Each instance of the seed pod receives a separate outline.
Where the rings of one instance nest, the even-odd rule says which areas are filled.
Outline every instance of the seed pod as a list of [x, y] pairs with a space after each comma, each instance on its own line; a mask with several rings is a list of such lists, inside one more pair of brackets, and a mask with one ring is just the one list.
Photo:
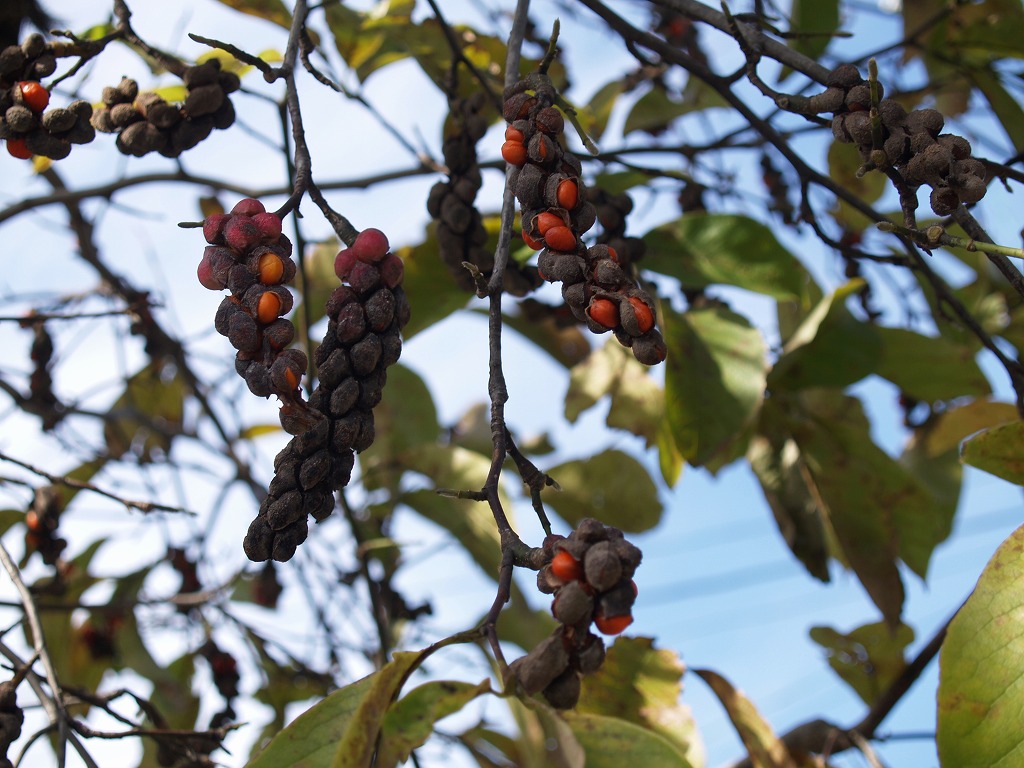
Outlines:
[[128, 126], [143, 119], [142, 115], [129, 103], [119, 103], [110, 108], [110, 119], [113, 125], [118, 128], [123, 128]]
[[528, 654], [510, 665], [508, 678], [517, 680], [527, 694], [536, 694], [548, 686], [569, 667], [569, 658], [560, 631], [544, 639]]
[[62, 108], [54, 108], [43, 113], [42, 120], [43, 127], [50, 133], [61, 133], [70, 129], [78, 119], [76, 114], [68, 109]]
[[930, 205], [935, 214], [941, 216], [945, 216], [952, 215], [960, 204], [960, 199], [957, 191], [950, 187], [944, 186], [938, 186], [933, 189], [930, 196]]
[[964, 177], [955, 187], [961, 202], [968, 204], [978, 203], [988, 191], [984, 181], [972, 175]]
[[810, 110], [817, 113], [830, 112], [835, 112], [843, 109], [845, 98], [845, 93], [841, 88], [835, 87], [830, 87], [823, 92], [810, 96], [807, 103]]
[[15, 105], [8, 108], [5, 113], [4, 118], [11, 129], [19, 133], [25, 133], [31, 130], [36, 124], [36, 114], [27, 107], [19, 105]]
[[633, 340], [632, 349], [634, 356], [641, 363], [651, 366], [656, 365], [665, 360], [667, 349], [663, 339], [656, 329], [643, 336]]
[[852, 112], [845, 115], [844, 127], [854, 143], [861, 145], [870, 145], [872, 141], [871, 119], [867, 111], [862, 112]]
[[228, 324], [228, 341], [238, 350], [244, 352], [256, 352], [260, 346], [260, 335], [255, 320], [242, 310], [231, 315]]
[[570, 709], [576, 706], [581, 692], [581, 683], [579, 674], [574, 669], [569, 669], [553, 681], [541, 692], [549, 704], [556, 709]]
[[845, 119], [848, 113], [843, 113], [834, 115], [831, 124], [831, 128], [834, 139], [841, 143], [852, 143], [852, 139], [845, 125]]
[[331, 393], [330, 397], [329, 410], [331, 415], [337, 418], [343, 416], [352, 410], [359, 398], [360, 392], [359, 382], [354, 378], [350, 377], [340, 383]]
[[915, 110], [908, 114], [905, 123], [906, 130], [911, 134], [924, 132], [930, 134], [933, 138], [938, 136], [944, 124], [944, 119], [941, 113], [934, 109], [926, 108], [925, 109]]
[[190, 90], [209, 85], [218, 82], [221, 68], [219, 61], [215, 58], [185, 69], [182, 79], [187, 88]]
[[560, 112], [555, 107], [546, 107], [538, 111], [534, 119], [535, 125], [542, 131], [552, 136], [556, 136], [562, 133], [564, 126], [564, 120]]
[[849, 64], [842, 64], [830, 72], [826, 79], [825, 84], [830, 87], [837, 87], [846, 90], [864, 81], [855, 65]]
[[598, 591], [608, 590], [618, 582], [622, 575], [622, 565], [608, 542], [597, 542], [589, 548], [584, 559], [584, 566], [587, 582]]
[[559, 589], [552, 606], [552, 612], [556, 620], [563, 624], [572, 626], [590, 623], [594, 605], [593, 599], [584, 589], [579, 582], [574, 581], [566, 584]]
[[[120, 132], [116, 141], [116, 146], [122, 153], [137, 157], [141, 157], [150, 152], [160, 150], [167, 142], [167, 135], [150, 123], [141, 121], [130, 125]], [[125, 105], [118, 105], [117, 109]]]
[[603, 641], [597, 636], [588, 632], [584, 638], [582, 645], [574, 657], [576, 667], [581, 674], [591, 674], [601, 667], [605, 658], [605, 647]]

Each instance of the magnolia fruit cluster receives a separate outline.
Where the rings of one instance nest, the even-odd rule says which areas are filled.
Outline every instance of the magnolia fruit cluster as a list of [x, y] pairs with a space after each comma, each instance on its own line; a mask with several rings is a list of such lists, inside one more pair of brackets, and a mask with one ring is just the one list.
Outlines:
[[0, 54], [0, 139], [4, 139], [8, 151], [12, 156], [25, 159], [38, 155], [60, 160], [68, 156], [73, 144], [86, 144], [94, 138], [95, 132], [90, 123], [93, 110], [88, 102], [81, 100], [74, 101], [66, 107], [49, 107], [50, 94], [39, 79], [50, 75], [56, 70], [56, 58], [40, 35], [35, 34], [28, 37], [22, 45], [7, 46]]
[[[328, 330], [315, 355], [319, 382], [309, 401], [309, 410], [318, 416], [313, 426], [292, 439], [275, 459], [275, 476], [243, 543], [247, 557], [254, 561], [288, 561], [308, 534], [308, 516], [320, 522], [334, 511], [334, 492], [348, 484], [354, 463], [354, 454], [371, 446], [375, 435], [373, 409], [381, 400], [387, 368], [399, 360], [402, 346], [400, 330], [409, 320], [409, 304], [401, 285], [404, 272], [402, 260], [390, 252], [386, 236], [377, 229], [363, 230], [350, 247], [337, 254], [334, 270], [343, 283], [335, 289], [327, 302]], [[291, 409], [287, 405], [282, 410], [282, 420]]]
[[541, 592], [554, 595], [552, 612], [559, 625], [552, 634], [525, 656], [513, 662], [508, 671], [509, 681], [515, 679], [527, 694], [541, 693], [553, 707], [564, 709], [572, 708], [579, 698], [582, 675], [596, 671], [603, 663], [605, 652], [603, 640], [591, 631], [591, 624], [602, 634], [617, 635], [632, 623], [631, 612], [637, 593], [633, 576], [642, 559], [641, 550], [623, 538], [621, 531], [589, 518], [583, 520], [568, 537], [549, 537], [544, 548], [551, 553], [551, 561], [538, 572], [538, 587]]
[[838, 67], [830, 73], [825, 91], [809, 98], [808, 105], [813, 112], [833, 112], [832, 131], [836, 141], [857, 144], [864, 161], [878, 167], [896, 167], [909, 184], [916, 187], [926, 184], [931, 187], [930, 204], [934, 213], [943, 217], [952, 214], [961, 203], [971, 204], [980, 201], [987, 191], [985, 166], [972, 156], [970, 143], [961, 136], [941, 132], [945, 122], [940, 112], [929, 108], [907, 111], [895, 99], [882, 99], [882, 83], [875, 83], [879, 100], [873, 128], [871, 87], [854, 65], [846, 64]]
[[29, 328], [33, 331], [33, 339], [30, 349], [30, 357], [33, 367], [29, 380], [29, 396], [27, 405], [42, 418], [44, 430], [51, 430], [64, 416], [62, 405], [54, 393], [52, 377], [50, 370], [54, 348], [53, 341], [44, 322], [38, 320], [34, 321], [29, 317], [21, 323], [22, 327]]
[[35, 490], [33, 502], [25, 516], [25, 553], [37, 551], [46, 565], [56, 565], [68, 542], [57, 534], [62, 510], [60, 491], [54, 486], [41, 486]]
[[103, 107], [92, 115], [92, 125], [101, 132], [117, 134], [116, 145], [122, 153], [138, 157], [155, 151], [166, 157], [177, 157], [183, 152], [194, 147], [209, 136], [214, 129], [226, 129], [235, 122], [235, 110], [228, 96], [240, 87], [239, 77], [233, 73], [222, 71], [219, 60], [215, 58], [184, 70], [182, 77], [188, 93], [183, 104], [170, 104], [157, 94], [150, 92], [140, 93], [136, 81], [125, 78], [115, 87], [106, 87], [103, 91]]
[[637, 359], [650, 366], [665, 360], [665, 343], [655, 326], [654, 302], [621, 266], [618, 251], [603, 242], [588, 248], [580, 239], [597, 221], [597, 210], [584, 193], [579, 160], [560, 143], [565, 120], [554, 106], [555, 92], [546, 79], [528, 78], [507, 91], [503, 111], [508, 124], [501, 156], [512, 166], [511, 185], [522, 207], [522, 237], [530, 247], [539, 250], [538, 269], [543, 280], [562, 283], [562, 294], [573, 315], [596, 333], [613, 332], [620, 343], [631, 348]]
[[602, 230], [597, 241], [608, 246], [616, 253], [617, 264], [630, 275], [634, 264], [643, 257], [647, 247], [641, 238], [625, 236], [626, 218], [633, 209], [632, 199], [626, 193], [612, 194], [597, 187], [586, 187], [586, 198], [595, 208], [598, 222]]
[[[464, 264], [472, 264], [486, 279], [494, 267], [493, 253], [487, 247], [488, 234], [474, 201], [482, 183], [476, 148], [477, 143], [487, 131], [488, 122], [483, 112], [487, 105], [485, 94], [477, 93], [466, 99], [454, 99], [450, 104], [449, 127], [442, 148], [444, 159], [449, 173], [447, 180], [437, 182], [430, 191], [427, 202], [428, 213], [437, 221], [437, 238], [441, 257], [458, 284], [466, 290], [473, 291], [477, 288], [473, 277]], [[504, 289], [516, 296], [525, 295], [541, 283], [536, 268], [522, 266], [510, 260], [503, 282]]]
[[7, 756], [11, 745], [20, 738], [24, 719], [24, 713], [17, 703], [16, 689], [17, 685], [14, 681], [6, 681], [0, 684], [0, 765], [13, 765]]
[[[277, 395], [285, 405], [302, 405], [299, 384], [307, 366], [307, 357], [299, 350], [289, 348], [295, 333], [293, 324], [282, 316], [292, 309], [293, 297], [285, 285], [292, 280], [297, 268], [291, 257], [291, 243], [282, 233], [281, 218], [265, 210], [263, 203], [247, 197], [239, 202], [229, 214], [214, 214], [202, 223], [208, 244], [198, 268], [199, 283], [211, 290], [230, 289], [231, 295], [223, 299], [216, 313], [215, 327], [236, 349], [236, 370], [253, 394], [262, 397]], [[281, 425], [293, 435], [303, 430], [306, 425], [295, 425], [295, 415], [282, 409]]]

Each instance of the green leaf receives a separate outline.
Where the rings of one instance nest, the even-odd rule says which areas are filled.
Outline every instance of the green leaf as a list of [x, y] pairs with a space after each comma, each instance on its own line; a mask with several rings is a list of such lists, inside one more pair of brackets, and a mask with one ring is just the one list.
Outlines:
[[614, 340], [610, 340], [601, 348], [593, 351], [587, 359], [572, 368], [565, 406], [565, 416], [571, 423], [575, 423], [581, 413], [607, 395], [611, 397], [611, 407], [607, 417], [608, 426], [625, 430], [645, 439], [649, 448], [656, 442], [664, 411], [664, 393], [648, 373], [649, 369], [637, 361], [629, 351]]
[[748, 449], [747, 458], [759, 482], [775, 518], [779, 530], [788, 547], [812, 576], [826, 583], [830, 581], [827, 524], [806, 479], [808, 470], [796, 442], [790, 437], [773, 433], [770, 438], [759, 434], [752, 439]]
[[[832, 142], [828, 151], [829, 177], [844, 189], [855, 195], [869, 205], [877, 201], [888, 187], [888, 178], [881, 172], [870, 172], [859, 176], [858, 171], [864, 164], [856, 145]], [[838, 222], [853, 232], [860, 232], [873, 226], [874, 222], [861, 212], [842, 200], [838, 200], [836, 208], [833, 212]], [[809, 0], [811, 5], [815, 0]]]
[[403, 330], [403, 337], [407, 340], [423, 329], [429, 327], [453, 312], [466, 306], [470, 296], [455, 283], [439, 255], [435, 221], [427, 225], [427, 238], [425, 242], [414, 247], [406, 246], [393, 251], [403, 259], [405, 269], [403, 287], [413, 309], [410, 320]]
[[642, 268], [678, 278], [686, 288], [698, 288], [713, 284], [732, 285], [783, 300], [800, 300], [812, 279], [793, 255], [782, 246], [766, 226], [750, 218], [732, 214], [694, 213], [686, 214], [672, 222], [660, 226], [643, 236], [648, 249], [642, 264]]
[[[519, 311], [516, 315], [504, 314], [503, 319], [507, 325], [546, 352], [562, 366], [571, 367], [587, 357], [591, 350], [590, 341], [576, 322], [567, 323], [565, 316], [567, 311], [565, 306], [554, 307], [531, 298], [520, 300], [518, 305]], [[486, 314], [486, 310], [480, 310], [481, 314]]]
[[652, 768], [693, 768], [677, 746], [663, 736], [629, 722], [611, 717], [569, 711], [562, 714], [585, 753], [587, 768], [621, 768], [628, 765], [645, 766]]
[[585, 130], [595, 141], [599, 140], [607, 126], [612, 111], [618, 98], [622, 94], [624, 86], [621, 78], [617, 78], [603, 86], [593, 95], [586, 106], [578, 110], [578, 116]]
[[290, 12], [281, 0], [219, 0], [222, 4], [247, 14], [270, 21], [286, 29], [290, 29], [292, 20]]
[[675, 119], [691, 111], [691, 107], [679, 100], [675, 99], [668, 94], [664, 87], [656, 85], [636, 101], [626, 118], [623, 130], [624, 135], [639, 131], [655, 134], [665, 131]]
[[276, 434], [283, 431], [280, 424], [270, 423], [261, 423], [252, 425], [241, 430], [238, 437], [243, 440], [253, 440], [268, 434]]
[[[502, 610], [501, 617], [497, 627], [499, 639], [503, 642], [513, 643], [528, 652], [534, 648], [554, 631], [557, 625], [549, 606], [532, 608], [519, 585], [513, 579], [511, 587], [511, 598]], [[486, 617], [482, 615], [478, 623], [482, 623]]]
[[881, 340], [881, 352], [877, 367], [877, 373], [895, 384], [904, 392], [915, 399], [930, 402], [968, 396], [984, 396], [991, 392], [990, 386], [975, 359], [975, 350], [940, 337], [930, 337], [899, 328], [877, 327], [875, 331]]
[[408, 759], [412, 751], [424, 744], [432, 733], [434, 724], [439, 720], [462, 709], [467, 703], [484, 694], [491, 692], [490, 681], [486, 680], [476, 684], [454, 681], [432, 681], [416, 687], [392, 706], [385, 716], [381, 730], [381, 740], [375, 764], [384, 768], [391, 768]]
[[662, 419], [660, 423], [656, 437], [660, 470], [663, 478], [668, 486], [673, 487], [678, 481], [682, 473], [685, 462], [676, 445], [672, 431], [666, 420]]
[[804, 320], [785, 344], [782, 355], [770, 372], [767, 381], [770, 391], [795, 390], [813, 387], [843, 387], [858, 381], [876, 370], [881, 352], [881, 341], [875, 326], [857, 320], [845, 306], [845, 300], [863, 287], [863, 281], [858, 279], [849, 282], [824, 298]]
[[[970, 71], [968, 76], [973, 83], [984, 96], [996, 117], [999, 121], [1012, 144], [1016, 146], [1024, 130], [1024, 111], [1016, 100], [1006, 89], [1000, 81], [1000, 76], [989, 67], [984, 67]], [[1019, 44], [1020, 34], [1015, 35]]]
[[973, 593], [951, 622], [941, 649], [938, 695], [937, 744], [941, 764], [947, 768], [983, 768], [1018, 765], [1024, 761], [1024, 734], [1020, 727], [1020, 714], [1024, 707], [1024, 529], [1022, 525], [998, 549], [983, 571]]
[[646, 186], [651, 180], [650, 174], [637, 171], [620, 171], [618, 172], [609, 172], [598, 174], [594, 179], [593, 186], [610, 195], [617, 195], [626, 193], [629, 189]]
[[1012, 483], [1024, 486], [1024, 421], [1015, 421], [987, 429], [966, 440], [961, 447], [961, 459], [964, 463], [983, 470]]
[[789, 33], [793, 36], [791, 47], [804, 55], [816, 60], [824, 53], [839, 25], [839, 0], [793, 0], [791, 8]]
[[574, 526], [582, 519], [590, 517], [598, 518], [607, 525], [615, 526], [626, 532], [641, 532], [652, 528], [660, 521], [663, 509], [655, 485], [646, 468], [630, 455], [617, 450], [607, 450], [586, 459], [570, 461], [545, 470], [561, 487], [561, 492], [546, 492], [546, 503], [555, 509], [562, 519]]
[[846, 683], [851, 686], [866, 704], [873, 705], [878, 698], [895, 680], [906, 666], [904, 651], [914, 640], [913, 628], [901, 623], [895, 630], [883, 623], [872, 623], [857, 628], [846, 634], [825, 626], [812, 627], [809, 634], [812, 640], [826, 649], [829, 664]]
[[151, 363], [129, 378], [124, 392], [112, 406], [104, 423], [104, 436], [110, 458], [119, 458], [131, 450], [144, 462], [151, 461], [153, 449], [169, 453], [173, 437], [181, 431], [184, 413], [184, 403], [187, 387], [178, 369], [172, 364]]
[[703, 764], [703, 757], [690, 707], [678, 703], [682, 690], [681, 681], [685, 666], [674, 651], [655, 650], [652, 639], [619, 637], [607, 652], [604, 662], [597, 672], [584, 676], [581, 695], [576, 711], [582, 714], [601, 715], [632, 723], [659, 734], [674, 744], [677, 749], [693, 763]]
[[401, 28], [411, 26], [411, 12], [414, 4], [408, 0], [382, 0], [367, 12], [355, 11], [340, 3], [330, 3], [325, 10], [326, 21], [335, 39], [336, 49], [361, 81], [381, 67], [408, 57], [409, 53], [397, 38]]
[[798, 768], [785, 745], [774, 733], [769, 723], [763, 718], [749, 699], [722, 676], [710, 670], [704, 669], [692, 670], [705, 681], [721, 702], [751, 758], [751, 762], [759, 768]]
[[681, 315], [666, 310], [663, 320], [667, 349], [665, 396], [665, 417], [672, 431], [676, 446], [683, 459], [695, 466], [705, 465], [713, 459], [736, 448], [747, 426], [753, 423], [764, 397], [766, 376], [765, 343], [761, 333], [743, 317], [723, 307], [690, 310]]

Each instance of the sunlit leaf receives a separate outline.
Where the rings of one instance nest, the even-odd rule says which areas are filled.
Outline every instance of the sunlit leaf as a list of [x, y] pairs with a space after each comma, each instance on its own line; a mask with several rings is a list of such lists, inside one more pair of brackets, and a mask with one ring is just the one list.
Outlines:
[[287, 8], [281, 0], [218, 0], [223, 4], [247, 14], [270, 21], [286, 29], [291, 29], [291, 15]]
[[567, 711], [563, 716], [585, 753], [587, 768], [621, 768], [626, 765], [647, 766], [662, 768], [693, 768], [682, 752], [675, 744], [659, 734], [624, 720], [606, 716]]
[[158, 449], [166, 454], [170, 452], [172, 438], [181, 431], [184, 412], [184, 403], [187, 387], [181, 374], [173, 364], [151, 363], [128, 379], [125, 391], [110, 408], [109, 417], [104, 423], [104, 436], [110, 457], [119, 458], [131, 450], [143, 461], [149, 461], [153, 450]]
[[666, 130], [675, 119], [691, 111], [691, 107], [680, 100], [669, 95], [663, 86], [656, 85], [636, 101], [626, 118], [623, 130], [624, 135], [639, 131], [657, 134]]
[[930, 402], [968, 396], [983, 396], [992, 392], [989, 383], [975, 360], [975, 349], [956, 344], [942, 337], [929, 337], [904, 329], [879, 327], [875, 329], [881, 341], [881, 352], [878, 362], [877, 373], [895, 384], [904, 392], [915, 399]]
[[1024, 759], [1024, 734], [1020, 727], [1020, 713], [1024, 708], [1024, 552], [1024, 527], [1020, 527], [1002, 543], [983, 571], [973, 593], [951, 622], [941, 649], [938, 695], [937, 742], [940, 761], [945, 768], [988, 768], [999, 765], [1017, 765]]
[[766, 375], [765, 342], [760, 332], [743, 317], [723, 307], [712, 307], [704, 309], [694, 309], [680, 315], [667, 310], [664, 314], [664, 332], [668, 349], [665, 385], [665, 417], [672, 431], [676, 446], [683, 458], [694, 466], [704, 465], [719, 455], [742, 448], [739, 441], [756, 416], [764, 396]]
[[752, 702], [721, 675], [708, 669], [697, 669], [692, 670], [707, 683], [723, 705], [738, 734], [751, 758], [752, 763], [760, 768], [798, 768], [785, 745], [775, 734], [770, 725], [760, 714]]
[[800, 53], [813, 59], [819, 58], [825, 51], [839, 25], [839, 0], [793, 0], [790, 15], [790, 24], [789, 31], [792, 37], [791, 47]]
[[844, 681], [853, 688], [866, 704], [873, 705], [878, 698], [896, 679], [905, 667], [904, 651], [914, 640], [913, 628], [901, 623], [895, 630], [883, 623], [871, 623], [857, 628], [845, 634], [826, 626], [811, 627], [810, 638], [826, 650], [829, 664]]
[[615, 526], [626, 532], [641, 532], [653, 527], [661, 520], [662, 504], [658, 496], [657, 489], [648, 472], [634, 457], [617, 450], [608, 450], [585, 459], [570, 461], [545, 470], [560, 485], [561, 491], [549, 489], [544, 492], [545, 502], [557, 512], [562, 519], [574, 526], [585, 517], [596, 517], [607, 525]]
[[504, 314], [504, 320], [507, 326], [519, 333], [542, 349], [563, 366], [571, 367], [587, 357], [591, 350], [589, 341], [565, 305], [552, 306], [530, 298], [519, 301], [519, 312], [514, 315]]
[[427, 240], [420, 245], [397, 248], [394, 252], [403, 259], [405, 270], [403, 286], [413, 309], [410, 320], [403, 330], [403, 337], [407, 340], [420, 331], [433, 325], [453, 312], [466, 306], [470, 295], [456, 284], [440, 257], [435, 233], [436, 223], [431, 221], [427, 228]]
[[964, 463], [986, 471], [1012, 483], [1024, 486], [1024, 420], [1009, 423], [989, 428], [966, 440], [961, 447], [961, 458]]
[[602, 86], [592, 97], [588, 104], [579, 111], [579, 117], [583, 126], [595, 141], [600, 139], [606, 127], [612, 111], [618, 98], [623, 92], [623, 83], [620, 77]]
[[476, 684], [448, 680], [428, 682], [413, 689], [390, 707], [385, 716], [381, 730], [381, 740], [375, 764], [384, 768], [391, 768], [408, 759], [411, 752], [426, 742], [433, 730], [433, 725], [439, 720], [462, 709], [466, 704], [491, 690], [489, 679]]
[[655, 649], [652, 639], [619, 637], [608, 650], [603, 664], [595, 673], [584, 676], [581, 696], [575, 711], [584, 714], [603, 715], [630, 722], [660, 734], [674, 744], [678, 750], [694, 764], [703, 764], [703, 749], [697, 737], [696, 727], [689, 707], [679, 703], [682, 686], [681, 681], [685, 666], [674, 651]]
[[750, 218], [731, 214], [694, 213], [686, 214], [672, 222], [660, 226], [644, 235], [647, 252], [641, 265], [645, 269], [676, 277], [688, 288], [697, 288], [713, 284], [732, 285], [783, 300], [800, 300], [810, 279], [805, 269], [793, 255], [783, 247], [765, 225]]

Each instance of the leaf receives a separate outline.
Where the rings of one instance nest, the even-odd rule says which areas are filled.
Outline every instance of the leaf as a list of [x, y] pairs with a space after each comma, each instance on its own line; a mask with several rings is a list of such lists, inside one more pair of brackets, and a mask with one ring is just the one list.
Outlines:
[[238, 437], [243, 440], [253, 440], [269, 434], [276, 434], [283, 431], [280, 424], [270, 423], [261, 423], [252, 425], [241, 430]]
[[942, 337], [928, 337], [905, 329], [877, 327], [875, 331], [881, 340], [881, 352], [877, 367], [877, 373], [895, 384], [904, 392], [915, 399], [930, 402], [968, 396], [983, 396], [991, 393], [991, 388], [975, 359], [975, 350], [967, 346], [957, 344]]
[[651, 174], [637, 171], [602, 172], [595, 177], [592, 186], [610, 195], [621, 195], [634, 188], [646, 186], [651, 180]]
[[396, 652], [392, 661], [378, 671], [333, 693], [306, 711], [276, 736], [262, 753], [249, 763], [248, 768], [353, 768], [369, 765], [379, 730], [392, 699], [410, 671], [421, 659], [421, 654]]
[[[531, 298], [520, 300], [518, 305], [519, 314], [503, 314], [504, 323], [546, 352], [562, 366], [571, 367], [587, 357], [591, 351], [591, 344], [565, 306], [554, 307]], [[480, 314], [487, 314], [483, 309]]]
[[296, 282], [301, 298], [297, 301], [292, 314], [294, 321], [299, 328], [304, 328], [306, 315], [306, 304], [309, 308], [309, 322], [312, 327], [325, 317], [325, 305], [332, 292], [340, 284], [334, 269], [335, 258], [340, 249], [340, 243], [335, 237], [315, 244], [307, 250], [304, 257], [305, 269], [297, 274]]
[[790, 437], [772, 433], [771, 437], [756, 435], [748, 446], [747, 459], [759, 482], [775, 518], [779, 530], [788, 547], [812, 576], [825, 583], [830, 582], [828, 538], [825, 521], [807, 480], [807, 468], [796, 442]]
[[763, 400], [766, 378], [765, 343], [761, 333], [744, 318], [723, 307], [713, 307], [705, 309], [693, 309], [681, 315], [668, 311], [664, 312], [663, 325], [668, 351], [665, 378], [665, 416], [680, 454], [690, 465], [701, 466], [729, 450], [754, 420]]
[[883, 623], [872, 623], [857, 628], [846, 634], [825, 626], [812, 627], [809, 634], [811, 639], [826, 649], [829, 664], [846, 683], [851, 686], [866, 704], [873, 705], [880, 695], [894, 682], [906, 666], [904, 651], [914, 640], [913, 628], [901, 623], [895, 630]]
[[403, 330], [403, 338], [407, 340], [420, 331], [433, 325], [453, 312], [466, 306], [470, 296], [455, 283], [439, 255], [436, 233], [436, 221], [427, 225], [427, 238], [425, 242], [414, 247], [406, 246], [393, 251], [403, 259], [405, 270], [403, 286], [413, 310], [410, 321]]
[[[1015, 145], [1024, 130], [1024, 112], [1018, 102], [1006, 89], [1000, 81], [999, 75], [989, 67], [981, 67], [971, 71], [968, 75], [973, 84], [984, 96], [1010, 141]], [[1018, 42], [1020, 36], [1016, 35]]]
[[940, 656], [940, 678], [938, 690], [937, 743], [940, 763], [947, 768], [982, 768], [1017, 765], [1024, 761], [1024, 735], [1020, 727], [1020, 714], [1024, 707], [1024, 545], [1024, 529], [1022, 525], [1002, 543], [983, 571], [972, 594], [950, 623]]
[[660, 735], [629, 722], [611, 717], [567, 711], [562, 715], [585, 752], [587, 768], [621, 768], [626, 765], [645, 766], [652, 768], [693, 768], [682, 752], [672, 742]]
[[[857, 173], [864, 164], [856, 145], [832, 142], [828, 151], [829, 177], [833, 179], [837, 185], [855, 195], [869, 205], [877, 201], [888, 187], [888, 178], [881, 172]], [[838, 200], [833, 213], [838, 222], [847, 229], [853, 232], [861, 232], [875, 224], [866, 215], [843, 200]], [[803, 4], [814, 4], [813, 0], [809, 0]]]
[[656, 437], [660, 470], [663, 478], [669, 487], [675, 486], [681, 475], [685, 462], [676, 445], [674, 436], [666, 420], [662, 419], [660, 423]]
[[839, 0], [793, 0], [790, 17], [790, 34], [794, 36], [791, 47], [804, 55], [816, 60], [824, 53], [839, 25]]
[[604, 662], [596, 672], [583, 677], [582, 694], [575, 710], [582, 714], [609, 716], [638, 725], [664, 737], [692, 762], [703, 764], [702, 748], [697, 738], [696, 727], [689, 707], [679, 703], [682, 688], [681, 681], [685, 666], [674, 651], [655, 650], [652, 639], [619, 637], [608, 650]]
[[142, 462], [151, 461], [153, 449], [169, 453], [173, 437], [181, 431], [184, 414], [184, 400], [187, 387], [178, 369], [172, 364], [153, 363], [149, 364], [127, 380], [125, 391], [111, 407], [104, 423], [104, 436], [110, 457], [116, 459], [133, 450]]
[[784, 743], [776, 737], [769, 723], [765, 721], [749, 699], [724, 678], [715, 672], [705, 669], [697, 669], [693, 671], [704, 680], [722, 703], [739, 736], [751, 758], [754, 768], [798, 768]]
[[818, 305], [804, 320], [785, 344], [782, 354], [767, 377], [768, 388], [773, 391], [802, 389], [812, 387], [844, 387], [862, 379], [876, 370], [881, 352], [881, 341], [875, 326], [857, 320], [845, 306], [845, 300], [863, 287], [863, 281], [859, 279], [849, 282], [821, 300]]
[[624, 136], [639, 131], [657, 134], [666, 130], [675, 119], [691, 111], [690, 107], [681, 101], [673, 98], [669, 95], [663, 86], [656, 85], [635, 102], [626, 119], [623, 129]]
[[780, 300], [800, 300], [812, 279], [796, 258], [782, 246], [766, 226], [750, 218], [732, 214], [694, 213], [686, 214], [672, 222], [660, 226], [643, 236], [647, 249], [642, 268], [678, 278], [686, 288], [698, 288], [713, 284], [731, 285], [767, 295]]
[[219, 0], [222, 4], [247, 14], [270, 21], [286, 29], [291, 29], [291, 15], [287, 8], [281, 0]]
[[484, 694], [491, 692], [490, 681], [486, 680], [476, 684], [448, 680], [428, 682], [413, 689], [390, 708], [385, 716], [381, 730], [381, 742], [374, 765], [391, 768], [408, 759], [412, 751], [424, 744], [432, 733], [434, 724], [441, 719], [462, 709], [467, 703]]
[[[503, 642], [513, 643], [526, 651], [533, 649], [553, 632], [557, 625], [550, 611], [550, 607], [532, 608], [518, 584], [514, 579], [511, 586], [511, 599], [502, 610], [501, 617], [497, 627], [499, 639]], [[486, 617], [482, 615], [478, 623], [482, 624]]]
[[431, 490], [418, 490], [402, 494], [396, 499], [397, 503], [405, 504], [425, 518], [447, 530], [490, 578], [497, 579], [501, 556], [500, 539], [492, 516], [487, 505], [480, 502], [442, 496]]
[[625, 430], [645, 438], [648, 448], [656, 442], [664, 411], [664, 393], [649, 375], [647, 367], [638, 362], [628, 350], [612, 339], [601, 348], [593, 351], [588, 358], [571, 369], [569, 386], [565, 403], [565, 414], [570, 423], [575, 423], [581, 413], [607, 395], [611, 397], [611, 407], [607, 417], [608, 426]]
[[1016, 421], [989, 428], [968, 439], [962, 444], [960, 453], [962, 462], [997, 476], [1012, 483], [1024, 486], [1024, 421]]
[[599, 518], [604, 524], [617, 527], [626, 532], [641, 532], [652, 528], [660, 521], [663, 509], [655, 485], [646, 468], [630, 455], [617, 450], [608, 450], [585, 459], [570, 461], [545, 470], [561, 487], [561, 491], [549, 494], [546, 500], [548, 505], [554, 508], [562, 519], [574, 526], [582, 519], [590, 517]]
[[596, 141], [600, 139], [605, 130], [612, 111], [618, 98], [623, 92], [624, 84], [620, 77], [602, 86], [592, 97], [586, 106], [578, 110], [578, 116], [585, 130]]

